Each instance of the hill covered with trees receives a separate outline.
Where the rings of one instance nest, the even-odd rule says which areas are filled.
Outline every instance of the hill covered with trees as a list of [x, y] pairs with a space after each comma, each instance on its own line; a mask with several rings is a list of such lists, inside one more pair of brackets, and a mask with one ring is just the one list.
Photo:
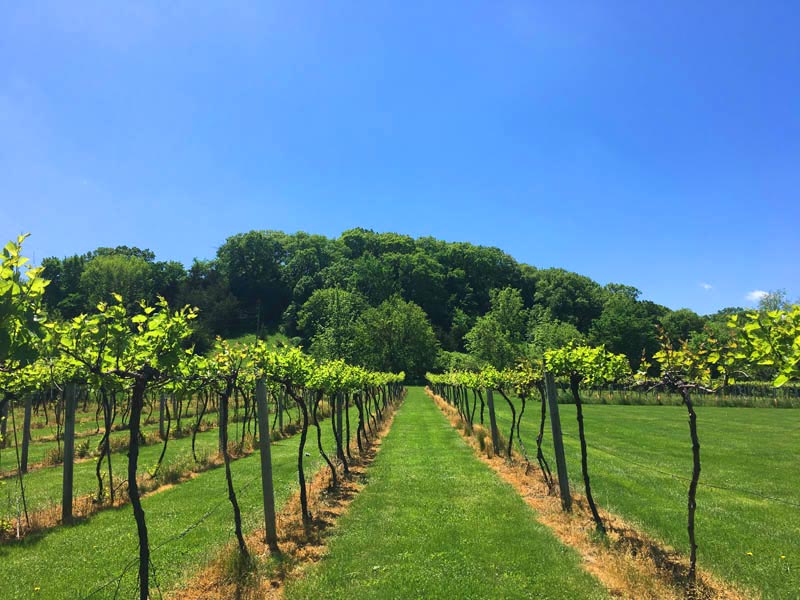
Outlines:
[[200, 349], [209, 347], [214, 337], [282, 331], [320, 357], [339, 357], [377, 369], [407, 372], [418, 378], [428, 369], [457, 367], [483, 361], [504, 367], [524, 348], [553, 348], [577, 338], [626, 354], [635, 367], [644, 352], [649, 355], [657, 348], [657, 326], [662, 326], [674, 340], [725, 332], [725, 316], [742, 309], [733, 308], [705, 317], [686, 309], [675, 310], [641, 299], [637, 288], [617, 283], [602, 285], [585, 276], [558, 268], [541, 269], [519, 262], [498, 248], [390, 233], [378, 233], [360, 228], [349, 230], [336, 239], [300, 232], [252, 231], [227, 238], [212, 260], [195, 260], [187, 269], [179, 262], [157, 260], [153, 252], [125, 246], [98, 249], [83, 255], [43, 260], [44, 277], [51, 280], [44, 297], [49, 310], [67, 318], [90, 310], [113, 289], [130, 299], [163, 296], [172, 304], [190, 304], [201, 309], [195, 340]]

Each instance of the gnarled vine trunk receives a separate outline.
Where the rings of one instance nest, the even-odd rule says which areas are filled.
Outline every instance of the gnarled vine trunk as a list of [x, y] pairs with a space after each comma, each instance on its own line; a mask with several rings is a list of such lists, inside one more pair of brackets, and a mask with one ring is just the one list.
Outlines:
[[[208, 398], [207, 394], [203, 394], [203, 401], [201, 406], [199, 410], [199, 414], [192, 431], [192, 452], [193, 458], [197, 463], [196, 448], [196, 436], [200, 427], [206, 411], [208, 403]], [[200, 399], [198, 394], [198, 403]]]
[[689, 585], [693, 587], [696, 581], [696, 570], [697, 548], [695, 531], [696, 494], [701, 470], [700, 451], [700, 446], [697, 428], [697, 418], [688, 389], [680, 388], [681, 395], [689, 415], [689, 421], [690, 435], [692, 443], [693, 465], [692, 477], [688, 491], [688, 511], [687, 528], [690, 544], [690, 568], [688, 574]]
[[537, 386], [539, 390], [541, 398], [541, 408], [539, 429], [536, 442], [537, 444], [537, 460], [540, 466], [544, 480], [549, 490], [553, 489], [554, 483], [551, 470], [542, 450], [542, 445], [545, 427], [546, 417], [547, 416], [546, 395], [544, 381]]
[[302, 415], [302, 426], [300, 440], [298, 448], [298, 479], [300, 491], [301, 510], [301, 514], [304, 525], [307, 527], [311, 524], [311, 515], [309, 511], [305, 477], [303, 465], [304, 461], [304, 452], [308, 429], [309, 421], [309, 416], [307, 407], [302, 395], [294, 392], [291, 387], [287, 385], [287, 392], [293, 399], [296, 403]]
[[512, 415], [511, 424], [508, 443], [506, 455], [509, 460], [512, 458], [512, 453], [514, 434], [516, 426], [516, 410], [513, 404], [509, 398], [506, 394], [502, 389], [497, 389], [501, 395], [506, 401], [510, 408]]
[[338, 479], [335, 466], [329, 458], [323, 447], [322, 440], [322, 432], [318, 417], [318, 413], [319, 405], [323, 397], [323, 392], [318, 390], [312, 409], [312, 417], [317, 433], [317, 440], [318, 450], [330, 469], [332, 481], [331, 487], [337, 487], [338, 483]]
[[229, 500], [232, 506], [234, 517], [235, 533], [237, 540], [240, 553], [243, 557], [248, 557], [249, 555], [243, 535], [242, 528], [241, 513], [233, 484], [230, 463], [230, 456], [228, 450], [228, 416], [229, 400], [232, 386], [226, 383], [226, 390], [220, 395], [219, 402], [219, 422], [221, 430], [220, 435], [220, 440], [225, 470], [226, 480]]
[[581, 453], [581, 461], [582, 473], [587, 500], [598, 531], [605, 536], [606, 529], [599, 514], [592, 495], [588, 469], [587, 448], [585, 436], [582, 403], [579, 391], [580, 376], [574, 374], [570, 376], [570, 386], [576, 407]]
[[150, 553], [148, 535], [144, 511], [142, 507], [137, 480], [141, 419], [147, 380], [142, 377], [137, 377], [134, 382], [130, 403], [129, 432], [128, 492], [137, 526], [137, 531], [139, 546], [139, 564], [138, 568], [140, 600], [147, 600], [149, 596], [149, 579]]

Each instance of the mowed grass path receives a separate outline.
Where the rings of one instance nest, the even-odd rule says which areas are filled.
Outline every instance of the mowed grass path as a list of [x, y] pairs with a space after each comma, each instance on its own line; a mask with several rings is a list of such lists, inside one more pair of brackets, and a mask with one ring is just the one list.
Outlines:
[[580, 568], [578, 555], [558, 542], [513, 489], [482, 464], [421, 388], [411, 388], [373, 465], [368, 469], [368, 483], [342, 518], [330, 543], [329, 555], [287, 588], [287, 598], [447, 598], [496, 598], [579, 599], [608, 598], [607, 592], [594, 578]]
[[[98, 589], [118, 576], [126, 566], [131, 566], [121, 583], [119, 598], [134, 598], [138, 545], [131, 507], [124, 507], [98, 513], [82, 523], [68, 527], [59, 527], [40, 535], [33, 535], [19, 543], [0, 547], [0, 597], [4, 600], [23, 598], [72, 599], [89, 598], [115, 598], [116, 584]], [[233, 515], [227, 496], [224, 469], [220, 468], [200, 474], [194, 479], [143, 499], [158, 584], [163, 592], [173, 589], [216, 555], [233, 536]], [[255, 455], [232, 462], [232, 470], [246, 532], [263, 526], [259, 455]], [[281, 506], [297, 487], [296, 461], [299, 435], [272, 444], [273, 474], [277, 506]], [[308, 477], [324, 464], [316, 448], [316, 431], [312, 426], [306, 448], [305, 470]], [[322, 423], [324, 445], [330, 456], [334, 443], [329, 420]], [[351, 408], [351, 428], [357, 421], [357, 411]]]
[[[697, 411], [702, 464], [696, 522], [699, 565], [728, 580], [761, 592], [766, 599], [800, 599], [800, 409], [773, 409], [699, 407]], [[687, 412], [684, 407], [588, 405], [584, 410], [591, 483], [596, 502], [651, 535], [688, 555], [686, 524], [688, 479], [691, 475], [692, 461]], [[580, 470], [580, 454], [574, 405], [559, 406], [571, 486], [578, 493], [584, 493]], [[521, 427], [522, 439], [535, 466], [535, 437], [538, 431], [539, 402], [529, 403]], [[504, 437], [509, 435], [510, 412], [505, 401], [496, 394], [497, 419]], [[547, 457], [555, 473], [550, 424], [548, 419], [545, 436]], [[782, 502], [760, 496], [779, 498]]]

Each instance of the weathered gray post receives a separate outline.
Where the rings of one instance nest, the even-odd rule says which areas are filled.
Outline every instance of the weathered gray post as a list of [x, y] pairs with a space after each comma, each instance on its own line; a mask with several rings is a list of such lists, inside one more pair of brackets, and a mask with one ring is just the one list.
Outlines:
[[545, 372], [545, 385], [547, 400], [548, 401], [554, 448], [556, 459], [558, 478], [562, 505], [562, 509], [567, 512], [571, 511], [571, 496], [569, 486], [567, 468], [564, 451], [558, 404], [557, 399], [557, 392], [553, 374], [549, 372]]
[[278, 552], [275, 507], [272, 473], [269, 417], [266, 387], [263, 379], [259, 379], [256, 384], [256, 397], [258, 420], [261, 467], [262, 489], [265, 521], [266, 541], [272, 552]]
[[165, 415], [166, 405], [167, 399], [165, 394], [161, 394], [159, 398], [159, 436], [162, 441], [166, 438], [165, 428]]
[[6, 446], [8, 438], [7, 433], [8, 412], [11, 405], [11, 398], [7, 393], [6, 397], [6, 401], [0, 410], [0, 448]]
[[73, 484], [74, 450], [76, 402], [76, 388], [75, 384], [70, 383], [65, 386], [64, 392], [65, 408], [63, 462], [62, 508], [62, 523], [68, 523], [72, 522]]
[[20, 468], [22, 473], [27, 473], [28, 469], [28, 460], [30, 440], [31, 437], [30, 432], [31, 419], [32, 403], [32, 396], [28, 394], [25, 401], [23, 426], [22, 447], [22, 452]]
[[276, 408], [278, 412], [278, 429], [282, 434], [284, 429], [284, 417], [283, 413], [284, 411], [283, 392], [282, 390], [275, 395], [276, 403]]

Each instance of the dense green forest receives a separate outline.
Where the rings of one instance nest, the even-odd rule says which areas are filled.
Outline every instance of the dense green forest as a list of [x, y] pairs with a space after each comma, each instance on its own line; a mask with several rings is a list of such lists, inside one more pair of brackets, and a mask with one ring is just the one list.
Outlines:
[[633, 365], [657, 348], [657, 326], [662, 326], [673, 339], [694, 339], [714, 331], [724, 336], [726, 315], [742, 310], [733, 307], [705, 317], [686, 309], [674, 310], [640, 298], [639, 289], [619, 283], [602, 285], [585, 276], [557, 268], [540, 269], [520, 262], [498, 248], [359, 229], [347, 230], [336, 239], [301, 232], [255, 231], [228, 237], [212, 260], [196, 260], [187, 268], [179, 262], [158, 260], [152, 251], [124, 246], [100, 248], [83, 255], [43, 260], [44, 277], [51, 280], [45, 299], [49, 311], [68, 318], [90, 310], [113, 289], [127, 299], [165, 297], [171, 305], [191, 304], [201, 309], [194, 341], [200, 351], [209, 347], [215, 336], [234, 337], [253, 332], [260, 335], [279, 330], [320, 357], [339, 357], [375, 368], [409, 373], [418, 378], [428, 369], [466, 366], [483, 360], [501, 368], [518, 356], [521, 347], [536, 349], [557, 347], [572, 339], [581, 339], [627, 355]]

